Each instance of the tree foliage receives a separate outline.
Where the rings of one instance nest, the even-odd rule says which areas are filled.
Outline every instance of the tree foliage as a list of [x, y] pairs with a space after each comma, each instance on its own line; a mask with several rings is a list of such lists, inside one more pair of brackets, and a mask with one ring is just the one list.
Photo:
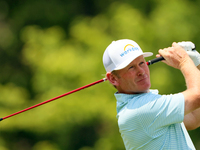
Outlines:
[[[200, 1], [196, 0], [176, 0], [160, 1], [156, 0], [134, 1], [110, 1], [101, 0], [93, 1], [89, 0], [83, 1], [78, 0], [72, 1], [58, 1], [53, 0], [47, 1], [43, 0], [39, 1], [28, 0], [30, 1], [0, 1], [0, 96], [0, 115], [3, 117], [33, 105], [39, 103], [57, 96], [105, 77], [105, 72], [102, 62], [102, 56], [105, 49], [112, 41], [125, 38], [135, 40], [141, 47], [145, 51], [149, 51], [154, 52], [154, 56], [147, 58], [152, 60], [159, 49], [171, 46], [172, 42], [187, 41], [191, 41], [195, 43], [198, 51], [199, 43], [199, 26], [200, 22], [198, 18], [200, 14], [199, 7]], [[116, 102], [113, 93], [117, 91], [107, 82], [105, 82], [52, 102], [41, 106], [0, 122], [0, 149], [5, 150], [46, 150], [44, 149], [53, 150], [118, 150], [125, 149], [117, 127], [116, 110]], [[185, 82], [183, 77], [179, 71], [168, 66], [162, 63], [158, 63], [150, 66], [152, 87], [158, 89], [161, 94], [177, 93], [185, 90]], [[198, 135], [200, 130], [196, 129], [195, 131], [191, 131], [190, 134], [197, 149], [200, 148], [198, 144], [200, 139]]]

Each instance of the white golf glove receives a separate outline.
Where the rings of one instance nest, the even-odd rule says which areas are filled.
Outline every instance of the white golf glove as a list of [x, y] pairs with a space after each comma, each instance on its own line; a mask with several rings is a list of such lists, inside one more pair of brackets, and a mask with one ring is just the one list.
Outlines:
[[190, 57], [193, 61], [196, 67], [197, 66], [200, 64], [200, 56], [199, 52], [195, 50], [195, 44], [189, 41], [186, 42], [184, 41], [182, 42], [178, 42], [179, 45], [184, 48]]

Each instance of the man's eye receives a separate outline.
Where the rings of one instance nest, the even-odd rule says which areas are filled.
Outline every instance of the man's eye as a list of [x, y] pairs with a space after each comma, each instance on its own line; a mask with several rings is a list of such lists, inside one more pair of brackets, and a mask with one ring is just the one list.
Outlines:
[[140, 62], [140, 65], [143, 65], [144, 63], [145, 62]]
[[133, 67], [134, 66], [130, 66], [129, 69], [132, 69]]

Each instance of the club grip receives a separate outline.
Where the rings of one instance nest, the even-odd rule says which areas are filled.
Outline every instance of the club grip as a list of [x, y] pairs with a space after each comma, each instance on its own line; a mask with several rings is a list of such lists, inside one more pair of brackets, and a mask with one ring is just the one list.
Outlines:
[[165, 59], [161, 56], [161, 57], [156, 58], [148, 61], [148, 65], [150, 65], [163, 60]]

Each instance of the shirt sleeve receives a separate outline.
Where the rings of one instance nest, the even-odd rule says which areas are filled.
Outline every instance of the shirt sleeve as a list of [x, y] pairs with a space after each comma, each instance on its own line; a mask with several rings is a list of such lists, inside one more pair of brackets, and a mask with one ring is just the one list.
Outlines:
[[173, 127], [174, 124], [183, 122], [184, 116], [184, 97], [182, 93], [177, 93], [179, 94], [169, 95], [156, 95], [158, 96], [153, 95], [149, 95], [143, 101], [144, 105], [139, 109], [138, 110], [138, 116], [141, 123], [141, 125], [145, 131], [146, 132], [151, 136], [157, 136], [162, 133], [166, 131], [168, 127]]

